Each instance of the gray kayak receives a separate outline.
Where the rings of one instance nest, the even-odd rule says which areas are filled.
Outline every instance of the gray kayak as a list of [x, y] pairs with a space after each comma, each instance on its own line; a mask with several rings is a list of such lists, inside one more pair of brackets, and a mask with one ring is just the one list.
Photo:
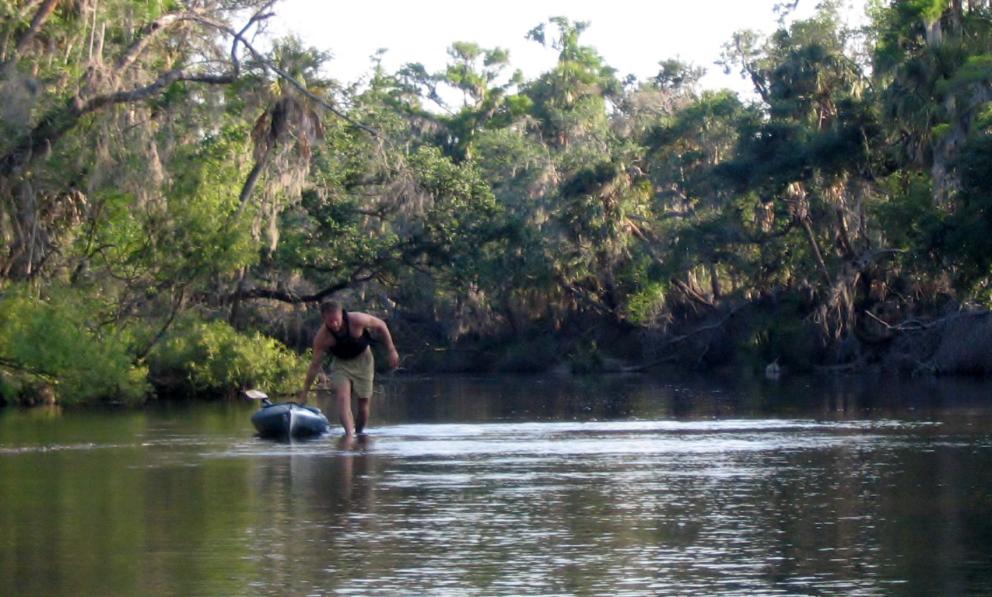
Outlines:
[[291, 402], [264, 405], [252, 415], [251, 420], [260, 437], [283, 439], [290, 438], [294, 439], [319, 436], [329, 431], [329, 422], [320, 409]]

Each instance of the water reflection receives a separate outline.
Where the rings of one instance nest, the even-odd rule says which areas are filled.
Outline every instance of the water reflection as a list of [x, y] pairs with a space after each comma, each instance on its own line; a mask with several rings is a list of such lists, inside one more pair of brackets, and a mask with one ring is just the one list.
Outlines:
[[[213, 456], [219, 458], [244, 457], [248, 454], [265, 454], [255, 459], [249, 482], [252, 492], [266, 500], [265, 514], [245, 531], [245, 538], [257, 568], [248, 584], [252, 593], [261, 594], [320, 594], [328, 584], [335, 585], [342, 566], [361, 563], [366, 556], [365, 552], [345, 548], [340, 541], [342, 535], [370, 534], [376, 498], [375, 481], [378, 473], [372, 440], [368, 437], [327, 439], [288, 445], [273, 446], [262, 440], [243, 445], [233, 453]], [[300, 573], [305, 564], [305, 574]]]
[[642, 377], [599, 380], [546, 380], [527, 384], [481, 379], [407, 380], [383, 387], [371, 436], [279, 444], [252, 437], [248, 406], [202, 405], [132, 413], [86, 413], [45, 416], [10, 411], [0, 414], [0, 594], [214, 594], [237, 595], [332, 594], [532, 595], [775, 594], [859, 595], [992, 593], [992, 497], [992, 409], [986, 404], [989, 386], [867, 383], [741, 380], [645, 383]]

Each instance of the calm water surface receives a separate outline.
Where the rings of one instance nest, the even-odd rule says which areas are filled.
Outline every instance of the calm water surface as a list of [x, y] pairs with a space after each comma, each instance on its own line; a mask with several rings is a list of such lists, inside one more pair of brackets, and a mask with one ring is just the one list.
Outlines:
[[289, 445], [255, 438], [249, 420], [253, 404], [172, 404], [141, 411], [0, 411], [0, 595], [989, 595], [992, 587], [992, 385], [974, 382], [808, 379], [760, 381], [610, 377], [583, 379], [393, 379], [378, 387], [370, 436], [349, 443], [336, 435]]

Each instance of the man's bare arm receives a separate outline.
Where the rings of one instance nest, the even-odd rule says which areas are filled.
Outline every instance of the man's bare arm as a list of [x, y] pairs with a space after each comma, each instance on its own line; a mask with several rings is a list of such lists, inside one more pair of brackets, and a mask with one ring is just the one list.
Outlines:
[[387, 325], [383, 320], [373, 316], [365, 314], [366, 319], [365, 327], [370, 330], [373, 334], [384, 343], [387, 349], [390, 366], [395, 369], [399, 366], [399, 356], [392, 339]]
[[303, 387], [299, 395], [298, 402], [302, 404], [306, 403], [309, 390], [312, 383], [320, 371], [322, 363], [326, 353], [326, 349], [318, 349], [315, 342], [313, 357], [307, 371]]

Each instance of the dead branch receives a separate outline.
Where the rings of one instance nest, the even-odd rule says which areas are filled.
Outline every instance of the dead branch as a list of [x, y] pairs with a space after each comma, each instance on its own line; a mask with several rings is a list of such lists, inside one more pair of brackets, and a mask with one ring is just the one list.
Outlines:
[[378, 273], [369, 273], [362, 275], [354, 273], [346, 280], [342, 280], [326, 287], [314, 293], [301, 295], [289, 290], [281, 288], [253, 288], [245, 290], [237, 290], [228, 298], [233, 301], [243, 299], [270, 299], [292, 304], [307, 303], [319, 303], [325, 298], [360, 283], [369, 281], [375, 277]]
[[572, 296], [598, 313], [604, 315], [610, 315], [613, 311], [606, 306], [591, 293], [573, 284], [563, 282], [563, 286]]
[[714, 304], [700, 294], [688, 284], [677, 278], [672, 277], [671, 281], [685, 296], [693, 302], [701, 305], [711, 310], [717, 308]]
[[834, 373], [860, 370], [864, 365], [859, 360], [854, 362], [828, 366], [818, 365], [814, 365], [814, 370], [816, 371], [828, 373]]
[[933, 321], [925, 322], [915, 318], [905, 320], [897, 324], [891, 324], [879, 318], [868, 310], [863, 311], [867, 316], [883, 326], [888, 330], [896, 332], [919, 331], [930, 329], [964, 317], [976, 317], [988, 315], [985, 313], [959, 312]]

